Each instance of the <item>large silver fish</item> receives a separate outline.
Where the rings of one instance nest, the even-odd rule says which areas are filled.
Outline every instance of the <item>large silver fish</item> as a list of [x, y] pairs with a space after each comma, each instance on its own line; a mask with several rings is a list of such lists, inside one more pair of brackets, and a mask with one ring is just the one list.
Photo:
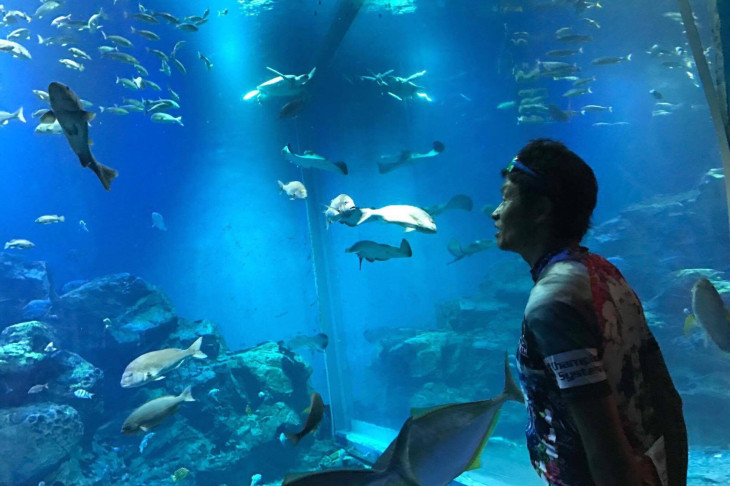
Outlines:
[[147, 402], [133, 411], [127, 418], [123, 424], [121, 431], [125, 434], [134, 434], [142, 431], [146, 432], [158, 425], [166, 418], [170, 417], [176, 413], [181, 403], [188, 401], [195, 401], [191, 394], [191, 387], [189, 386], [178, 396], [169, 395], [160, 397]]
[[282, 150], [282, 155], [290, 162], [303, 168], [313, 168], [331, 171], [347, 175], [348, 171], [347, 165], [343, 162], [332, 162], [324, 157], [307, 150], [301, 154], [297, 154], [293, 152], [290, 145], [286, 145]]
[[412, 419], [409, 418], [402, 427], [395, 441], [391, 456], [384, 466], [381, 464], [380, 469], [336, 470], [308, 473], [290, 473], [284, 479], [282, 486], [422, 486], [414, 477], [408, 462], [409, 453], [408, 446], [408, 440]]
[[422, 209], [411, 205], [389, 205], [378, 209], [372, 208], [361, 208], [357, 209], [361, 212], [357, 225], [367, 222], [377, 221], [379, 220], [388, 223], [396, 224], [404, 227], [406, 232], [413, 231], [417, 231], [430, 234], [436, 233], [437, 229], [435, 222], [429, 213]]
[[[408, 462], [415, 478], [421, 486], [445, 486], [465, 471], [480, 467], [480, 456], [498, 420], [501, 407], [508, 399], [523, 403], [522, 393], [512, 378], [506, 352], [504, 363], [505, 383], [503, 392], [494, 398], [481, 401], [444, 405], [423, 410], [414, 409], [411, 414], [412, 420], [408, 437]], [[390, 462], [398, 447], [396, 439], [377, 460], [372, 469], [381, 468]]]
[[138, 357], [128, 364], [123, 373], [120, 384], [124, 388], [138, 387], [154, 381], [165, 379], [164, 373], [179, 367], [186, 358], [191, 357], [202, 359], [208, 356], [200, 350], [202, 342], [202, 337], [200, 337], [186, 349], [170, 348], [146, 353]]
[[691, 290], [692, 300], [692, 309], [693, 313], [686, 318], [685, 323], [685, 334], [697, 323], [707, 332], [707, 334], [720, 349], [726, 352], [730, 352], [730, 313], [724, 303], [719, 293], [710, 281], [706, 278], [701, 278], [696, 281]]
[[89, 149], [88, 122], [93, 118], [93, 114], [84, 110], [79, 98], [69, 87], [53, 81], [49, 86], [48, 91], [51, 109], [40, 118], [41, 123], [53, 123], [56, 119], [61, 126], [70, 146], [79, 159], [82, 166], [90, 168], [97, 176], [105, 189], [109, 191], [112, 180], [117, 177], [118, 172], [97, 162]]
[[378, 163], [378, 167], [379, 173], [383, 174], [409, 164], [418, 159], [433, 157], [440, 154], [445, 150], [445, 146], [442, 142], [434, 141], [433, 143], [433, 147], [430, 151], [423, 153], [412, 152], [407, 150], [402, 152], [401, 153], [396, 161], [389, 163]]

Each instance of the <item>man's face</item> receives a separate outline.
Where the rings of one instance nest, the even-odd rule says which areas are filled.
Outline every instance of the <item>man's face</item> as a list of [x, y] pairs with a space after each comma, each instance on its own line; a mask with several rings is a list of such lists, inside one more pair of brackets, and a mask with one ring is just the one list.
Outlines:
[[497, 246], [502, 250], [515, 252], [522, 254], [524, 249], [530, 245], [535, 236], [537, 210], [528, 205], [520, 195], [519, 187], [506, 178], [501, 188], [502, 200], [500, 204], [491, 215], [499, 232], [496, 234]]

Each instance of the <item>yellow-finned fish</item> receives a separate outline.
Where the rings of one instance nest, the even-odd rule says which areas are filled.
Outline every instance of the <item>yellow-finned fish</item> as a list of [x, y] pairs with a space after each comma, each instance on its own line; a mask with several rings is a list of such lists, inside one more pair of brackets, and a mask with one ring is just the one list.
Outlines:
[[320, 423], [324, 415], [324, 404], [321, 395], [314, 391], [311, 396], [311, 403], [309, 409], [309, 413], [302, 429], [296, 433], [285, 433], [285, 437], [294, 445], [297, 445], [300, 440], [308, 434], [314, 431]]

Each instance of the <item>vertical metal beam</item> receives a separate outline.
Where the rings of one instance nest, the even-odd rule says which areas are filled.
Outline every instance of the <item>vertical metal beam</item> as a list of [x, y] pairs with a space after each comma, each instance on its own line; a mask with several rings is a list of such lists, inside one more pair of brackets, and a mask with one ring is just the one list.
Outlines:
[[[715, 132], [718, 140], [724, 171], [724, 177], [726, 192], [726, 201], [729, 218], [730, 216], [730, 145], [728, 141], [728, 133], [720, 101], [702, 46], [689, 0], [679, 0], [679, 6], [687, 36], [709, 106]], [[722, 19], [720, 15], [716, 22], [721, 32], [724, 27]], [[718, 48], [725, 52], [722, 43]], [[721, 0], [720, 4], [727, 3]], [[724, 110], [727, 114], [727, 105]]]

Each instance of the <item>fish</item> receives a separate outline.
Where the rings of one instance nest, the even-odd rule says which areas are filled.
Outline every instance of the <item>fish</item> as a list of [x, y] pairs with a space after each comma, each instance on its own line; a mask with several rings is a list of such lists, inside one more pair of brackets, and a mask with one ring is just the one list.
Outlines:
[[176, 25], [176, 28], [182, 31], [189, 32], [195, 32], [199, 30], [197, 26], [195, 24], [184, 22], [186, 23], [180, 23]]
[[66, 58], [62, 59], [59, 59], [59, 62], [68, 68], [80, 71], [84, 71], [86, 67], [82, 64], [70, 59], [64, 59]]
[[[36, 126], [34, 133], [42, 134], [46, 134], [59, 135], [63, 134], [63, 130], [58, 121], [54, 121], [54, 123], [50, 124], [44, 124], [42, 123]], [[42, 109], [43, 113], [44, 113], [48, 110]]]
[[[481, 453], [497, 423], [502, 405], [507, 401], [525, 402], [521, 391], [511, 376], [507, 354], [505, 353], [504, 363], [505, 383], [502, 393], [494, 398], [479, 401], [449, 404], [425, 409], [411, 409], [410, 430], [407, 435], [408, 461], [415, 480], [422, 486], [442, 486], [448, 484], [466, 470], [479, 469]], [[373, 465], [373, 469], [382, 469], [398, 451], [397, 438], [383, 453]]]
[[585, 105], [587, 106], [583, 106], [580, 110], [580, 113], [584, 115], [587, 113], [606, 112], [612, 112], [612, 107], [610, 106], [590, 105]]
[[389, 205], [378, 209], [372, 208], [357, 208], [360, 212], [360, 217], [355, 225], [380, 220], [389, 223], [396, 224], [404, 227], [406, 232], [414, 231], [418, 231], [423, 233], [432, 234], [437, 232], [437, 227], [431, 215], [421, 208], [409, 205]]
[[94, 14], [88, 19], [86, 26], [90, 33], [95, 33], [101, 26], [100, 24], [101, 20], [108, 18], [104, 13], [102, 8], [100, 8], [98, 13]]
[[0, 52], [8, 52], [12, 56], [17, 59], [29, 60], [32, 58], [29, 51], [27, 49], [16, 42], [4, 39], [0, 39]]
[[125, 115], [129, 114], [129, 111], [125, 108], [123, 107], [114, 106], [110, 107], [99, 107], [101, 113], [109, 113], [117, 115]]
[[80, 49], [73, 47], [71, 47], [67, 50], [71, 53], [73, 57], [82, 58], [80, 59], [90, 60], [92, 59], [87, 53]]
[[166, 113], [154, 113], [151, 117], [151, 121], [158, 123], [163, 123], [170, 124], [175, 123], [181, 126], [184, 126], [182, 122], [182, 116], [174, 117]]
[[171, 476], [171, 478], [173, 482], [178, 482], [183, 480], [188, 476], [190, 472], [187, 468], [183, 467], [179, 467]]
[[283, 346], [293, 351], [303, 348], [308, 348], [315, 351], [324, 352], [328, 344], [329, 339], [326, 333], [319, 333], [312, 336], [304, 335], [300, 334], [289, 340], [282, 342]]
[[496, 246], [496, 243], [494, 239], [482, 240], [476, 240], [463, 248], [456, 238], [452, 238], [447, 245], [448, 252], [455, 258], [447, 264], [453, 263], [473, 254], [483, 251]]
[[86, 390], [82, 388], [77, 388], [73, 393], [73, 395], [80, 399], [92, 399], [94, 395], [94, 393], [89, 392]]
[[[325, 214], [326, 228], [328, 229], [330, 224], [337, 222], [344, 218], [346, 218], [356, 210], [354, 202], [351, 197], [346, 194], [341, 194], [332, 199], [329, 205], [326, 206]], [[356, 222], [351, 225], [355, 226]]]
[[83, 220], [79, 220], [79, 226], [81, 230], [85, 232], [89, 232], [86, 222]]
[[133, 27], [131, 27], [131, 31], [132, 33], [140, 36], [148, 40], [152, 40], [155, 41], [160, 40], [160, 37], [155, 33], [151, 31], [147, 30], [140, 30], [136, 29]]
[[588, 35], [572, 34], [568, 34], [566, 35], [557, 36], [557, 40], [567, 43], [582, 43], [594, 41], [592, 37]]
[[342, 161], [336, 162], [332, 162], [324, 157], [311, 151], [306, 151], [301, 154], [297, 154], [292, 151], [291, 146], [288, 144], [283, 148], [281, 152], [285, 159], [298, 166], [304, 168], [313, 168], [331, 171], [347, 175], [348, 173], [348, 169], [346, 163]]
[[623, 62], [627, 61], [631, 61], [632, 57], [632, 54], [628, 54], [627, 56], [619, 57], [602, 57], [591, 60], [591, 64], [596, 65], [603, 65], [614, 64]]
[[147, 402], [136, 409], [126, 418], [122, 426], [121, 432], [125, 434], [135, 434], [141, 431], [146, 432], [157, 426], [163, 421], [176, 413], [180, 405], [184, 402], [195, 401], [191, 393], [191, 386], [187, 386], [181, 394], [177, 396], [171, 395], [162, 396]]
[[156, 228], [161, 231], [167, 231], [167, 229], [165, 225], [163, 216], [160, 213], [156, 212], [152, 212], [151, 214], [152, 224], [152, 228]]
[[44, 384], [38, 384], [31, 387], [30, 388], [27, 393], [30, 394], [36, 394], [48, 389], [48, 383]]
[[413, 162], [418, 159], [434, 157], [444, 152], [445, 146], [442, 142], [434, 141], [433, 143], [433, 147], [430, 151], [423, 153], [419, 153], [407, 151], [402, 151], [399, 157], [395, 162], [387, 163], [378, 163], [378, 170], [380, 174], [388, 173], [398, 168]]
[[285, 193], [289, 196], [291, 200], [300, 199], [306, 199], [307, 195], [307, 191], [304, 185], [299, 181], [292, 181], [286, 184], [279, 180], [278, 183], [281, 192]]
[[156, 56], [163, 61], [168, 61], [168, 56], [163, 52], [159, 50], [146, 47], [145, 49], [150, 53]]
[[359, 259], [359, 268], [362, 269], [362, 261], [366, 260], [371, 263], [377, 261], [385, 261], [394, 258], [410, 258], [412, 255], [412, 250], [409, 243], [406, 239], [402, 239], [400, 247], [396, 247], [367, 240], [358, 241], [353, 245], [345, 250], [346, 253], [356, 253]]
[[144, 435], [139, 445], [139, 452], [141, 455], [146, 448], [149, 442], [156, 434], [157, 433], [151, 432]]
[[34, 14], [35, 17], [40, 18], [50, 13], [57, 8], [62, 4], [54, 0], [48, 0], [40, 5], [36, 10]]
[[565, 97], [574, 97], [592, 93], [592, 92], [591, 88], [574, 88], [565, 92], [562, 96]]
[[285, 433], [285, 437], [295, 446], [299, 443], [301, 439], [310, 433], [314, 432], [322, 420], [325, 407], [321, 395], [314, 391], [311, 395], [310, 400], [309, 412], [301, 431], [294, 433]]
[[584, 21], [590, 25], [596, 28], [596, 29], [600, 29], [601, 28], [600, 24], [596, 21], [592, 19], [588, 18], [583, 18]]
[[199, 59], [203, 61], [206, 66], [207, 70], [208, 70], [212, 69], [213, 65], [211, 61], [199, 51], [198, 52]]
[[186, 349], [170, 348], [149, 352], [138, 357], [128, 364], [123, 373], [120, 384], [123, 388], [132, 388], [142, 386], [148, 383], [161, 380], [165, 378], [164, 373], [175, 369], [181, 365], [185, 359], [191, 356], [198, 359], [204, 359], [208, 356], [200, 350], [202, 342], [202, 335]]
[[10, 120], [16, 119], [22, 122], [22, 123], [26, 123], [26, 119], [24, 117], [23, 111], [23, 107], [21, 107], [13, 113], [6, 112], [4, 111], [0, 111], [0, 126], [7, 125]]
[[35, 223], [40, 224], [48, 224], [65, 222], [65, 217], [56, 215], [45, 215], [38, 217], [35, 221]]
[[51, 353], [56, 351], [57, 349], [54, 344], [53, 342], [49, 342], [44, 349], [44, 352], [48, 352], [47, 353], [51, 352]]
[[4, 244], [4, 249], [31, 249], [35, 247], [34, 243], [28, 240], [24, 239], [12, 239]]
[[577, 50], [570, 50], [566, 49], [558, 50], [552, 50], [545, 53], [546, 57], [556, 58], [569, 57], [584, 53], [582, 47]]
[[177, 68], [182, 74], [186, 74], [186, 69], [184, 65], [177, 59], [173, 57], [169, 58], [169, 62]]
[[6, 36], [6, 40], [12, 40], [17, 39], [22, 40], [26, 40], [30, 38], [30, 30], [26, 28], [20, 28], [13, 31]]
[[117, 46], [122, 47], [133, 47], [133, 43], [124, 37], [117, 35], [106, 35], [102, 29], [102, 33], [104, 40], [111, 42]]
[[152, 15], [142, 12], [131, 14], [124, 12], [124, 18], [132, 18], [151, 24], [159, 24], [159, 21]]
[[304, 96], [301, 96], [287, 103], [280, 109], [279, 114], [279, 119], [290, 118], [296, 118], [304, 109], [308, 104], [308, 97]]
[[703, 277], [695, 282], [691, 290], [692, 312], [685, 320], [684, 330], [687, 335], [693, 327], [698, 324], [706, 331], [706, 338], [708, 337], [723, 351], [730, 353], [730, 313], [714, 285], [708, 279]]
[[171, 76], [171, 72], [169, 64], [164, 58], [161, 62], [161, 68], [158, 70], [168, 76]]
[[96, 174], [105, 189], [109, 191], [113, 180], [118, 176], [118, 172], [97, 162], [90, 151], [88, 133], [88, 122], [93, 118], [93, 114], [84, 110], [78, 97], [69, 87], [57, 82], [52, 82], [49, 86], [48, 90], [51, 106], [51, 110], [41, 117], [41, 122], [50, 123], [57, 119], [71, 148], [78, 157], [82, 167], [88, 167]]
[[138, 73], [142, 76], [149, 76], [149, 74], [148, 70], [141, 65], [137, 64], [134, 65], [134, 66]]
[[502, 102], [497, 105], [497, 109], [504, 110], [510, 109], [515, 107], [516, 106], [516, 102], [512, 100], [508, 101]]
[[285, 477], [281, 486], [417, 486], [421, 486], [419, 482], [414, 476], [409, 463], [409, 437], [413, 419], [408, 418], [400, 429], [389, 458], [381, 463], [377, 469], [347, 469], [300, 473], [289, 473]]
[[652, 89], [648, 91], [654, 98], [659, 99], [663, 99], [663, 94], [657, 90], [656, 89]]
[[448, 202], [423, 208], [428, 213], [433, 217], [434, 217], [448, 210], [458, 210], [471, 211], [473, 207], [473, 201], [468, 195], [459, 194], [452, 197]]
[[228, 8], [225, 8], [225, 9], [218, 11], [218, 16], [224, 16], [228, 14]]
[[32, 90], [33, 94], [37, 97], [42, 101], [48, 103], [50, 100], [49, 96], [47, 92], [42, 90]]
[[273, 68], [267, 67], [265, 68], [277, 75], [277, 76], [257, 86], [254, 90], [250, 91], [243, 96], [243, 100], [246, 101], [255, 98], [260, 102], [268, 97], [295, 96], [299, 96], [304, 92], [304, 88], [313, 77], [316, 71], [316, 67], [306, 74], [296, 75], [289, 75], [283, 74]]

